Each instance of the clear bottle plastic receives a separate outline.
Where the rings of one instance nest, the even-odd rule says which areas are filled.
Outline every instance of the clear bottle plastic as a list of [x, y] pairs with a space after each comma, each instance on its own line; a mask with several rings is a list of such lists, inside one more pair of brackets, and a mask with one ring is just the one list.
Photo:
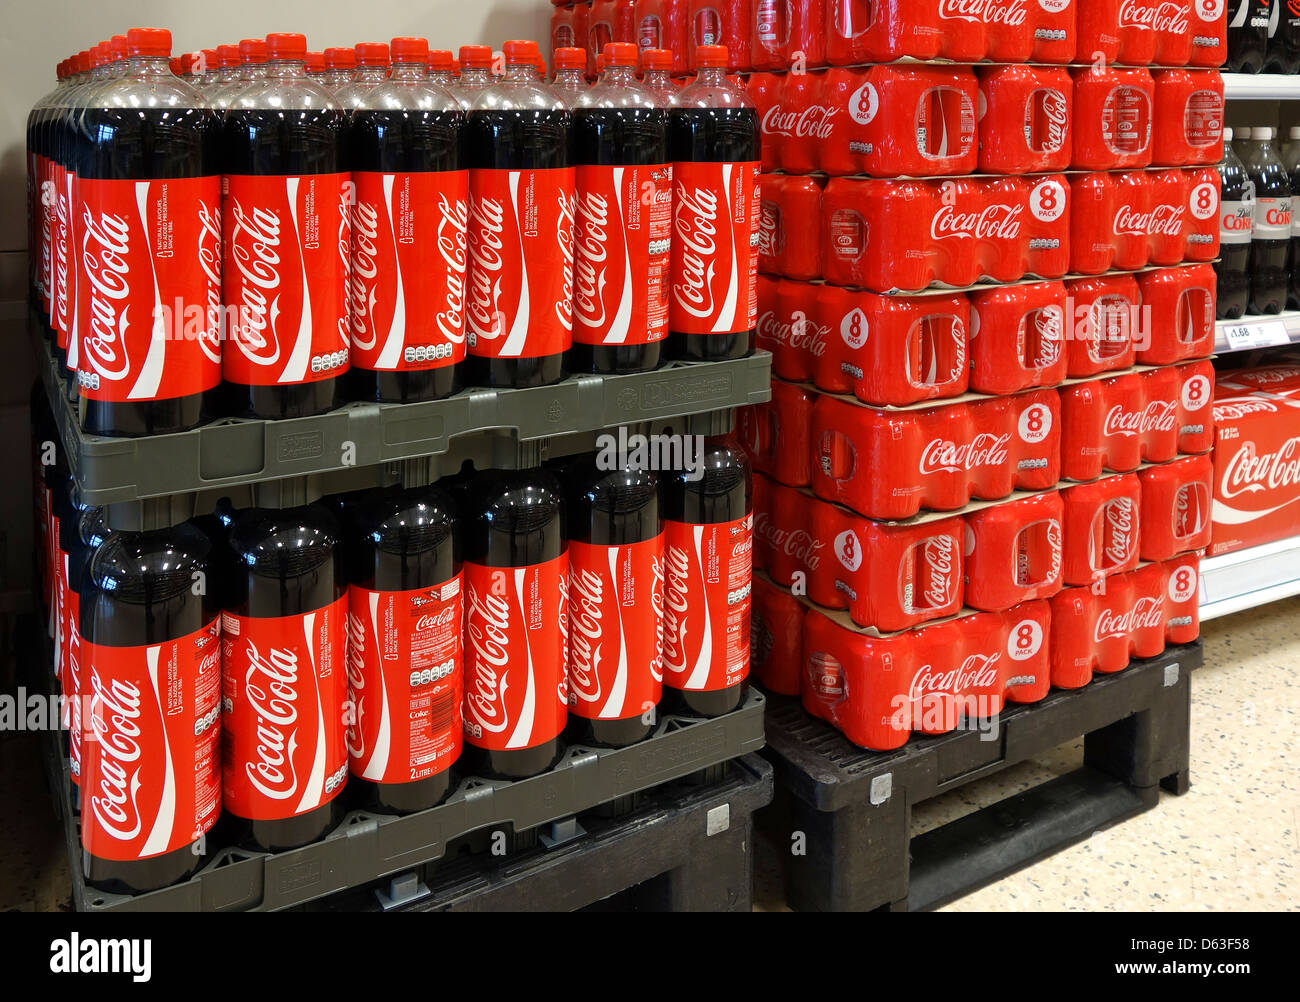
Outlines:
[[1254, 186], [1232, 145], [1233, 129], [1224, 128], [1224, 161], [1219, 167], [1221, 182], [1220, 220], [1221, 248], [1219, 259], [1214, 265], [1217, 276], [1217, 315], [1219, 319], [1237, 319], [1244, 315], [1248, 307], [1250, 288], [1249, 267], [1255, 208]]
[[350, 110], [361, 106], [367, 94], [388, 78], [390, 62], [389, 48], [386, 43], [364, 42], [354, 46], [357, 67], [352, 82], [336, 91], [336, 99], [345, 110]]
[[456, 84], [456, 62], [455, 58], [450, 50], [431, 49], [428, 54], [427, 63], [428, 79], [449, 91]]
[[328, 81], [324, 53], [320, 51], [308, 51], [305, 62], [308, 79], [324, 87], [328, 87]]
[[1255, 221], [1251, 247], [1251, 312], [1258, 314], [1278, 313], [1287, 301], [1287, 263], [1290, 247], [1293, 220], [1291, 180], [1273, 148], [1275, 129], [1265, 127], [1252, 130], [1253, 148], [1244, 168], [1255, 186]]
[[225, 89], [239, 81], [241, 69], [241, 63], [238, 45], [232, 44], [223, 44], [218, 46], [216, 60], [217, 70], [209, 84], [207, 95], [211, 103]]
[[555, 66], [555, 75], [551, 85], [553, 90], [572, 108], [580, 96], [588, 90], [588, 86], [585, 73], [586, 69], [586, 50], [574, 47], [562, 47], [556, 49], [553, 55]]
[[460, 47], [459, 54], [460, 75], [451, 91], [463, 108], [467, 112], [480, 93], [492, 85], [493, 81], [492, 67], [493, 55], [491, 47], [482, 45], [466, 45]]
[[267, 78], [268, 68], [268, 58], [265, 40], [260, 39], [242, 39], [238, 46], [240, 62], [239, 73], [234, 81], [219, 88], [211, 97], [212, 106], [219, 110], [226, 110], [233, 107], [239, 97], [245, 90], [261, 86]]
[[643, 75], [642, 85], [657, 95], [662, 106], [670, 107], [680, 90], [671, 77], [673, 58], [672, 50], [664, 49], [643, 49], [641, 55]]
[[326, 67], [325, 86], [335, 93], [352, 82], [355, 75], [356, 65], [355, 50], [351, 47], [332, 47], [324, 49], [324, 55]]

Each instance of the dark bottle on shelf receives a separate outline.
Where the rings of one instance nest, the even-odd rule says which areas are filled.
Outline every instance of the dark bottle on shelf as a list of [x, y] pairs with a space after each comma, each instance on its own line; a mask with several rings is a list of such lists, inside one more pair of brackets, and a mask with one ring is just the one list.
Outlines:
[[1257, 314], [1271, 314], [1279, 312], [1287, 301], [1287, 266], [1292, 230], [1292, 193], [1287, 173], [1273, 149], [1275, 129], [1266, 127], [1252, 129], [1253, 142], [1249, 157], [1244, 166], [1255, 190], [1254, 226], [1251, 245], [1250, 273], [1251, 279], [1250, 312]]
[[81, 834], [85, 880], [91, 886], [112, 892], [138, 893], [163, 887], [188, 877], [206, 861], [205, 836], [221, 812], [220, 766], [221, 694], [220, 611], [212, 597], [195, 588], [196, 575], [206, 574], [213, 551], [210, 537], [189, 523], [157, 531], [109, 533], [90, 559], [80, 595], [80, 674], [89, 716], [82, 745]]
[[1292, 309], [1300, 309], [1300, 221], [1295, 212], [1295, 192], [1300, 191], [1300, 128], [1293, 127], [1290, 131], [1290, 142], [1281, 147], [1279, 153], [1282, 164], [1287, 173], [1293, 197], [1292, 227], [1287, 267], [1288, 283], [1287, 308]]
[[447, 493], [433, 486], [377, 495], [349, 504], [349, 704], [348, 748], [352, 783], [363, 787], [365, 800], [376, 809], [404, 814], [440, 804], [452, 788], [453, 768], [462, 751], [463, 650], [461, 544], [455, 504]]
[[1254, 185], [1232, 146], [1233, 129], [1224, 128], [1224, 161], [1219, 167], [1222, 192], [1220, 207], [1221, 248], [1219, 258], [1214, 266], [1217, 276], [1217, 315], [1219, 319], [1237, 319], [1244, 315], [1248, 307], [1250, 292], [1250, 261], [1252, 236], [1254, 228], [1255, 198]]
[[1293, 75], [1300, 71], [1300, 4], [1292, 0], [1273, 0], [1269, 22], [1267, 50], [1261, 72]]
[[759, 210], [757, 184], [761, 156], [759, 119], [752, 101], [726, 78], [727, 47], [704, 44], [697, 47], [697, 78], [675, 96], [669, 119], [669, 153], [673, 164], [674, 214], [670, 280], [669, 355], [676, 360], [705, 361], [740, 358], [752, 353], [755, 343]]
[[347, 595], [344, 556], [337, 519], [325, 505], [316, 503], [283, 509], [252, 508], [237, 513], [227, 532], [233, 558], [223, 621], [224, 727], [222, 782], [225, 810], [244, 828], [253, 845], [271, 851], [303, 845], [319, 839], [343, 818], [341, 793], [348, 773], [345, 737], [347, 685]]
[[1268, 50], [1269, 28], [1273, 4], [1281, 4], [1284, 0], [1229, 0], [1227, 14], [1227, 38], [1228, 58], [1225, 68], [1228, 72], [1257, 73], [1262, 69]]

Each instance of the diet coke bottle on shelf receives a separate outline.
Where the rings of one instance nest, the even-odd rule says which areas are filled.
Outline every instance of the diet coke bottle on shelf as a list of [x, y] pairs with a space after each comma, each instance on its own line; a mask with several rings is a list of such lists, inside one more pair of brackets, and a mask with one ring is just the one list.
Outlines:
[[653, 370], [661, 363], [663, 343], [668, 333], [669, 252], [672, 215], [672, 167], [668, 161], [667, 114], [655, 96], [634, 78], [637, 50], [632, 43], [611, 43], [605, 48], [606, 71], [597, 84], [574, 103], [571, 128], [576, 174], [577, 207], [575, 229], [572, 372], [621, 374]]
[[645, 88], [655, 94], [662, 107], [669, 107], [675, 99], [679, 89], [670, 76], [673, 66], [673, 53], [666, 49], [643, 49], [641, 55], [642, 69], [643, 73], [642, 84]]
[[1250, 312], [1257, 314], [1277, 313], [1284, 307], [1287, 297], [1287, 262], [1293, 222], [1292, 192], [1286, 170], [1273, 149], [1274, 129], [1265, 127], [1252, 129], [1253, 146], [1244, 167], [1255, 189], [1255, 212], [1251, 248], [1250, 274], [1251, 278]]
[[553, 56], [555, 74], [551, 87], [570, 108], [578, 99], [588, 88], [586, 77], [586, 49], [574, 47], [562, 47], [555, 50]]
[[1267, 54], [1271, 6], [1275, 4], [1280, 6], [1283, 0], [1227, 0], [1227, 60], [1226, 69], [1230, 72], [1257, 73], [1262, 69]]
[[570, 568], [568, 673], [570, 729], [575, 740], [620, 747], [646, 738], [655, 729], [657, 705], [662, 695], [664, 606], [664, 525], [661, 512], [659, 478], [652, 472], [630, 468], [605, 472], [590, 456], [565, 465], [562, 476], [566, 494]]
[[246, 822], [252, 843], [268, 851], [305, 845], [321, 837], [342, 818], [341, 792], [348, 777], [347, 722], [347, 631], [348, 597], [339, 525], [333, 513], [319, 502], [285, 509], [251, 508], [237, 513], [227, 533], [234, 560], [222, 621], [224, 721], [222, 780], [226, 813]]
[[726, 47], [702, 45], [696, 49], [698, 74], [695, 82], [681, 91], [670, 112], [669, 151], [673, 162], [674, 212], [670, 305], [669, 309], [670, 357], [695, 361], [720, 360], [748, 356], [753, 350], [757, 315], [756, 290], [758, 256], [760, 136], [757, 112], [747, 96], [730, 84], [725, 75]]
[[1261, 72], [1270, 73], [1295, 74], [1300, 71], [1300, 4], [1289, 0], [1274, 0], [1269, 22], [1267, 50]]
[[504, 778], [522, 778], [548, 770], [559, 758], [569, 699], [567, 685], [569, 558], [565, 537], [562, 489], [553, 475], [538, 469], [514, 471], [486, 471], [464, 488], [467, 495], [480, 500], [475, 510], [468, 512], [463, 532], [465, 607], [464, 729], [466, 743], [477, 750], [472, 768], [481, 774]]
[[227, 315], [227, 339], [223, 346], [223, 369], [233, 413], [260, 418], [300, 417], [327, 411], [342, 402], [341, 382], [349, 367], [350, 176], [345, 165], [346, 117], [328, 91], [305, 78], [305, 36], [290, 33], [267, 36], [270, 65], [266, 79], [241, 91], [226, 115], [224, 134], [224, 299]]
[[664, 684], [686, 712], [713, 718], [741, 706], [746, 693], [749, 661], [753, 513], [750, 462], [743, 448], [730, 436], [710, 437], [703, 440], [702, 475], [682, 470], [666, 482], [665, 493], [666, 541], [665, 568]]
[[1217, 276], [1217, 315], [1219, 319], [1238, 319], [1247, 311], [1250, 288], [1250, 259], [1255, 210], [1255, 187], [1232, 146], [1233, 129], [1224, 128], [1224, 159], [1219, 168], [1222, 187], [1220, 207], [1220, 258], [1214, 265]]
[[170, 32], [160, 29], [133, 29], [128, 36], [129, 57], [122, 77], [95, 93], [79, 119], [85, 139], [76, 162], [75, 248], [78, 268], [76, 352], [82, 429], [97, 435], [137, 435], [171, 433], [195, 427], [209, 416], [210, 393], [220, 381], [219, 307], [220, 297], [220, 185], [215, 117], [201, 94], [169, 73]]
[[462, 752], [463, 643], [461, 558], [456, 507], [448, 493], [435, 487], [421, 487], [369, 498], [349, 507], [348, 670], [350, 713], [346, 735], [351, 774], [377, 809], [404, 813], [433, 807], [451, 791], [451, 769]]
[[690, 46], [691, 24], [689, 0], [636, 0], [634, 7], [634, 19], [637, 43], [644, 54], [648, 50], [658, 50], [668, 53], [669, 66], [665, 68], [676, 74], [686, 74], [690, 69]]
[[115, 892], [137, 893], [167, 886], [193, 873], [205, 860], [204, 836], [222, 811], [219, 737], [222, 731], [221, 694], [220, 610], [213, 591], [194, 587], [211, 568], [212, 539], [189, 523], [159, 531], [112, 533], [95, 552], [83, 579], [80, 608], [80, 664], [86, 711], [81, 767], [83, 872], [88, 885]]
[[451, 91], [460, 103], [463, 110], [468, 111], [479, 93], [491, 86], [493, 79], [491, 69], [493, 56], [491, 47], [484, 45], [466, 45], [459, 48], [460, 75]]
[[348, 132], [348, 156], [355, 193], [352, 211], [351, 357], [351, 399], [400, 403], [444, 398], [460, 389], [459, 371], [466, 355], [464, 309], [467, 255], [468, 175], [461, 157], [461, 136], [466, 118], [455, 97], [426, 78], [427, 41], [421, 38], [392, 39], [392, 78], [367, 93], [351, 116]]
[[354, 46], [356, 69], [351, 82], [338, 90], [335, 95], [338, 102], [345, 110], [354, 109], [361, 106], [362, 102], [372, 89], [383, 83], [387, 79], [390, 65], [390, 53], [388, 44], [375, 42], [362, 42]]
[[538, 52], [535, 41], [505, 42], [506, 74], [475, 100], [469, 114], [464, 143], [470, 167], [469, 286], [466, 306], [469, 349], [467, 376], [472, 385], [495, 387], [528, 387], [556, 383], [565, 377], [564, 357], [572, 342], [575, 173], [570, 161], [570, 114], [558, 95], [535, 77], [532, 63]]

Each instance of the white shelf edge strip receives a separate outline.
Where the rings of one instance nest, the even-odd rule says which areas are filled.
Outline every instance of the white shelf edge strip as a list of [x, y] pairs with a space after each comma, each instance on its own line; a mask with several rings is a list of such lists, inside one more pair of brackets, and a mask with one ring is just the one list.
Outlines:
[[1252, 74], [1222, 73], [1226, 100], [1285, 100], [1300, 99], [1300, 77], [1281, 74]]
[[1300, 536], [1202, 560], [1200, 570], [1200, 618], [1204, 621], [1267, 604], [1274, 601], [1300, 594]]

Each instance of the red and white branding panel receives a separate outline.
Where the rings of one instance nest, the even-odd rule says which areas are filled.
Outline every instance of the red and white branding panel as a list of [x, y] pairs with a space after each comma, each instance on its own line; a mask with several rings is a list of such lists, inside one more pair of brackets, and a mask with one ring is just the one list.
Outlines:
[[352, 211], [351, 364], [369, 370], [406, 371], [439, 368], [459, 362], [465, 357], [465, 289], [467, 274], [468, 171], [409, 173], [354, 172], [356, 202]]
[[664, 534], [651, 539], [618, 547], [570, 541], [570, 594], [569, 699], [571, 712], [586, 719], [622, 719], [642, 715], [658, 704], [662, 691], [662, 647], [664, 612]]
[[577, 200], [575, 231], [574, 340], [581, 344], [612, 346], [654, 343], [667, 337], [670, 232], [672, 223], [672, 165], [647, 166], [583, 166], [576, 168]]
[[759, 162], [681, 162], [674, 164], [674, 212], [672, 248], [670, 327], [673, 331], [692, 334], [729, 334], [755, 329], [757, 314], [757, 284], [760, 195], [758, 184]]
[[311, 811], [332, 800], [344, 787], [348, 770], [345, 740], [347, 684], [345, 659], [347, 595], [313, 612], [282, 617], [248, 617], [227, 613], [223, 615], [223, 686], [226, 734], [223, 749], [223, 787], [225, 808], [241, 818], [268, 820], [282, 819]]
[[567, 720], [566, 639], [564, 628], [568, 614], [569, 556], [567, 552], [550, 561], [519, 567], [492, 567], [467, 562], [464, 566], [465, 608], [465, 688], [464, 727], [466, 740], [476, 747], [495, 750], [526, 749], [556, 738]]
[[469, 172], [469, 287], [466, 305], [467, 336], [470, 354], [488, 358], [533, 358], [564, 352], [572, 343], [575, 193], [575, 168], [555, 168], [536, 170], [478, 169]]
[[174, 851], [194, 842], [213, 825], [221, 811], [221, 778], [218, 762], [221, 678], [220, 621], [215, 619], [204, 628], [173, 641], [145, 647], [112, 647], [82, 641], [83, 675], [89, 715], [82, 752], [82, 846], [94, 857], [122, 861], [139, 860]]
[[347, 734], [351, 772], [358, 777], [377, 783], [403, 783], [424, 779], [445, 771], [459, 756], [462, 745], [462, 595], [460, 574], [436, 586], [400, 592], [370, 590], [351, 585], [348, 600], [348, 674], [351, 709]]
[[214, 255], [221, 242], [220, 185], [217, 176], [147, 181], [77, 179], [76, 225], [78, 374], [79, 394], [90, 399], [119, 402], [145, 401], [186, 396], [212, 388], [221, 380], [218, 301], [213, 284], [221, 274]]
[[224, 377], [239, 385], [301, 384], [338, 376], [349, 367], [349, 321], [348, 291], [351, 251], [350, 174], [338, 173], [300, 176], [260, 176], [228, 175], [223, 178], [225, 255], [223, 276], [228, 338], [222, 354]]
[[710, 524], [692, 524], [669, 521], [666, 526], [664, 652], [664, 682], [674, 689], [715, 692], [743, 682], [749, 671], [753, 515], [749, 514], [734, 521]]

